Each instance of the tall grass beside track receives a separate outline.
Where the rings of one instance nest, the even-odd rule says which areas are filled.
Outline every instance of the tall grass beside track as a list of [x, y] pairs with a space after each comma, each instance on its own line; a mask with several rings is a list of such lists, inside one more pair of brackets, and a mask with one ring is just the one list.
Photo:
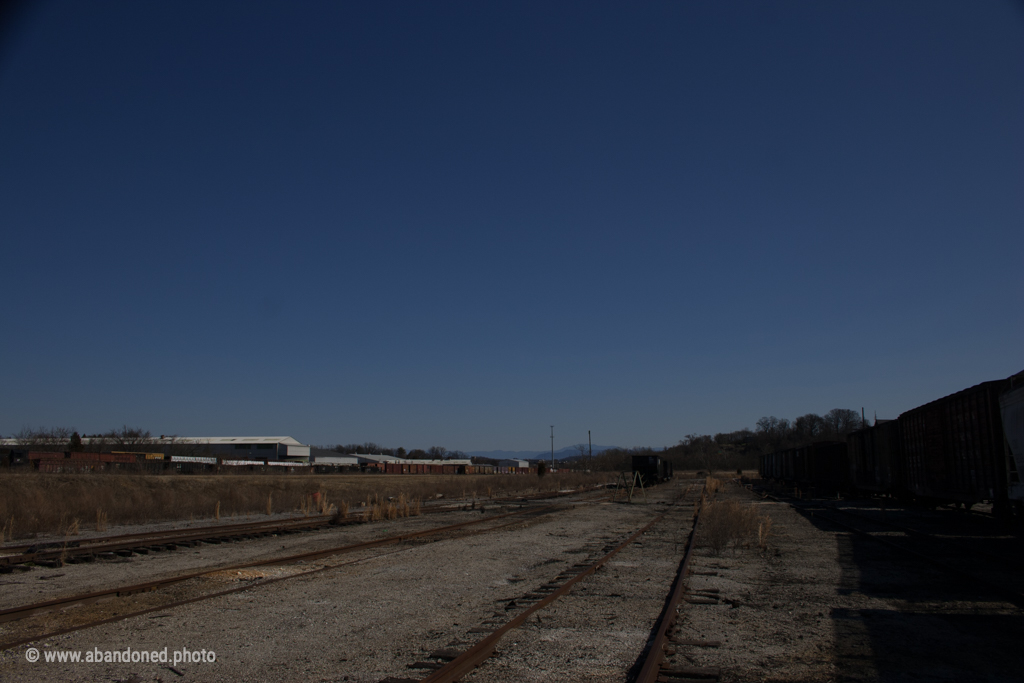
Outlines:
[[[728, 548], [750, 547], [754, 542], [761, 551], [766, 550], [772, 531], [773, 520], [769, 515], [760, 513], [758, 508], [751, 503], [744, 504], [731, 499], [719, 500], [710, 499], [704, 502], [698, 530], [698, 540], [701, 546], [709, 549], [712, 555], [719, 556]], [[726, 484], [720, 479], [708, 477], [705, 484], [705, 492], [712, 495], [724, 489]]]
[[352, 517], [361, 516], [368, 501], [401, 501], [402, 509], [415, 510], [421, 502], [437, 499], [478, 500], [588, 486], [608, 482], [610, 474], [558, 473], [539, 477], [535, 475], [194, 475], [54, 474], [28, 473], [0, 473], [0, 532], [3, 540], [33, 537], [39, 534], [75, 535], [79, 531], [110, 530], [108, 526], [187, 520], [199, 521], [243, 515], [288, 513], [311, 514], [340, 510]]

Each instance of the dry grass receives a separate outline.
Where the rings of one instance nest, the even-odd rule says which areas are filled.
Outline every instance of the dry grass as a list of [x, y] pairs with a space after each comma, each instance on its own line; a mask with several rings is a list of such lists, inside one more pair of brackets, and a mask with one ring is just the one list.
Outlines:
[[770, 516], [766, 515], [761, 518], [758, 527], [758, 547], [762, 550], [766, 550], [768, 546], [768, 539], [771, 535], [772, 519]]
[[402, 493], [396, 498], [383, 499], [379, 495], [375, 494], [364, 503], [363, 520], [370, 521], [391, 520], [420, 514], [420, 503], [418, 499], [410, 501]]
[[763, 549], [767, 547], [767, 541], [771, 528], [771, 517], [759, 515], [754, 505], [742, 505], [735, 501], [727, 500], [707, 503], [702, 510], [698, 538], [702, 546], [708, 547], [713, 555], [719, 555], [730, 546], [737, 547], [747, 547], [752, 540], [756, 539], [758, 546]]
[[609, 474], [550, 474], [542, 479], [528, 475], [237, 475], [42, 474], [41, 473], [0, 473], [0, 526], [5, 538], [29, 538], [38, 533], [61, 533], [61, 521], [97, 519], [97, 528], [159, 521], [217, 519], [222, 515], [231, 516], [289, 512], [329, 514], [344, 504], [349, 510], [360, 501], [377, 501], [379, 519], [391, 514], [387, 504], [395, 505], [395, 516], [417, 515], [421, 501], [441, 497], [450, 501], [485, 490], [493, 497], [520, 495], [606, 483]]
[[61, 518], [58, 528], [58, 534], [65, 537], [78, 535], [80, 532], [80, 520], [77, 518], [70, 518], [66, 513]]

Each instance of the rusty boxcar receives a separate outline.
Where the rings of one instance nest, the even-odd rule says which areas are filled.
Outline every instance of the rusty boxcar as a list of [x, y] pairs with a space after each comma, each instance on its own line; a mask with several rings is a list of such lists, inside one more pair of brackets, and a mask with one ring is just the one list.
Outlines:
[[996, 380], [982, 383], [908, 411], [899, 416], [901, 446], [906, 470], [906, 489], [911, 496], [926, 503], [959, 503], [967, 506], [984, 501], [991, 501], [996, 509], [1005, 509], [1007, 502], [1007, 477], [1003, 429], [998, 397], [1008, 388], [1008, 380]]

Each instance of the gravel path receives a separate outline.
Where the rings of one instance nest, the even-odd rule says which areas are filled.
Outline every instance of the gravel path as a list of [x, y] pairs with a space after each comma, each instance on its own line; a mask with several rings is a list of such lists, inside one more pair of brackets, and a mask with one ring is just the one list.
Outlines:
[[[497, 532], [430, 543], [418, 541], [346, 555], [330, 562], [347, 562], [344, 567], [167, 611], [48, 639], [38, 649], [113, 650], [207, 649], [217, 653], [217, 663], [174, 667], [192, 679], [292, 680], [325, 679], [375, 680], [404, 670], [423, 642], [451, 640], [447, 634], [462, 634], [492, 612], [496, 595], [524, 591], [586, 555], [582, 538], [607, 535], [608, 517], [641, 518], [648, 512], [640, 507], [559, 501], [565, 512], [522, 522]], [[147, 680], [178, 678], [164, 666], [148, 664], [28, 664], [23, 647], [0, 656], [0, 676], [5, 680], [126, 680], [137, 673]], [[284, 537], [297, 546], [286, 550], [310, 550], [337, 544], [341, 535], [349, 542], [478, 518], [482, 513], [467, 511]], [[146, 561], [174, 563], [173, 570], [202, 563], [197, 557], [176, 553], [142, 557], [121, 565], [80, 565], [68, 568], [65, 577], [74, 591], [98, 578], [92, 573], [107, 568], [134, 576], [143, 574]], [[265, 541], [248, 541], [230, 548], [231, 560], [274, 552]], [[245, 577], [213, 575], [205, 582], [238, 585]], [[60, 615], [49, 615], [50, 624], [59, 624]], [[221, 564], [230, 561], [218, 552], [216, 558]], [[116, 578], [109, 576], [102, 583], [109, 586]]]

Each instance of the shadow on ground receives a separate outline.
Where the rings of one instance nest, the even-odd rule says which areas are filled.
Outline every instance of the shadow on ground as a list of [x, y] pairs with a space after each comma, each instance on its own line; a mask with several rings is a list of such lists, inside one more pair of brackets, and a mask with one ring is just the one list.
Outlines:
[[[838, 601], [848, 606], [833, 609], [831, 615], [835, 636], [835, 658], [840, 681], [875, 681], [894, 682], [925, 681], [1024, 681], [1024, 613], [981, 585], [955, 577], [931, 565], [859, 534], [840, 533], [837, 537], [841, 575]], [[820, 530], [831, 532], [844, 531], [822, 515], [824, 508], [802, 507], [797, 510]], [[1005, 538], [992, 538], [990, 552], [1000, 553], [1006, 542]], [[975, 538], [971, 542], [979, 548], [987, 541]]]

